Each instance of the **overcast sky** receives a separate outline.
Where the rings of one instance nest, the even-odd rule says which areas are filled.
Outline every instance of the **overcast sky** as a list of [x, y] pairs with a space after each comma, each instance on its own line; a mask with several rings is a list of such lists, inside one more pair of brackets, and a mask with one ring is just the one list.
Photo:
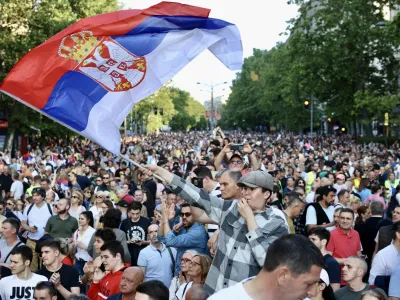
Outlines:
[[[288, 5], [286, 0], [250, 0], [246, 1], [218, 0], [193, 0], [191, 1], [178, 1], [182, 3], [203, 7], [211, 9], [210, 17], [221, 19], [236, 25], [240, 31], [243, 45], [244, 57], [251, 56], [254, 48], [261, 49], [269, 49], [276, 45], [277, 42], [285, 40], [285, 37], [279, 34], [286, 30], [287, 25], [286, 21], [296, 16], [298, 8], [294, 5]], [[202, 87], [195, 83], [202, 82], [209, 84], [212, 82], [215, 84], [227, 81], [226, 90], [222, 92], [222, 87], [216, 89], [215, 96], [219, 96], [223, 93], [229, 93], [229, 87], [232, 81], [235, 77], [236, 72], [229, 70], [207, 50], [190, 63], [173, 78], [173, 84], [182, 89], [189, 91], [193, 97], [201, 102], [210, 98], [209, 92], [201, 91]], [[146, 0], [119, 0], [124, 4], [125, 8], [131, 8], [142, 9], [156, 4], [162, 1]], [[203, 90], [207, 90], [206, 86]]]

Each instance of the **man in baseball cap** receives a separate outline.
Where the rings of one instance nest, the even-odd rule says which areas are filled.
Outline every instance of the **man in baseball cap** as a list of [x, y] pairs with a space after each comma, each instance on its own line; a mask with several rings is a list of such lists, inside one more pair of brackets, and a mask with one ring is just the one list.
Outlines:
[[249, 172], [238, 181], [238, 185], [242, 190], [243, 198], [234, 200], [224, 200], [212, 195], [203, 192], [185, 180], [172, 174], [163, 168], [153, 165], [144, 166], [148, 175], [152, 172], [160, 176], [167, 184], [173, 193], [177, 194], [191, 205], [195, 205], [204, 210], [206, 215], [220, 227], [218, 248], [204, 286], [205, 290], [211, 294], [221, 289], [226, 288], [249, 277], [257, 275], [262, 268], [265, 258], [266, 250], [273, 241], [288, 233], [285, 221], [274, 213], [271, 207], [266, 207], [266, 203], [272, 194], [273, 184], [273, 178], [268, 173], [259, 170]]

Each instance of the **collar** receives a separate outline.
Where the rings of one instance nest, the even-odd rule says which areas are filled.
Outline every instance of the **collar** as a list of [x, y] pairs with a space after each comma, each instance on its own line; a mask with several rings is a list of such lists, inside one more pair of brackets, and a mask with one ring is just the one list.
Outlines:
[[[161, 250], [159, 250], [150, 243], [149, 245], [152, 250], [155, 251], [159, 251]], [[162, 242], [160, 243], [162, 246], [161, 252], [164, 252], [162, 251], [166, 250], [166, 248], [165, 243], [164, 245]]]
[[349, 232], [347, 234], [339, 227], [337, 227], [338, 231], [341, 235], [345, 235], [349, 237], [352, 237], [353, 233], [354, 230], [350, 228]]

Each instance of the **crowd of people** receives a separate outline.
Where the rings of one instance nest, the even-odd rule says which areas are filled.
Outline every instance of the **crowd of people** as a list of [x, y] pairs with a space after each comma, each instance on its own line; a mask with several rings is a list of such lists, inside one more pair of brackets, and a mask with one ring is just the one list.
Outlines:
[[113, 155], [90, 141], [76, 138], [72, 140], [57, 139], [49, 140], [46, 145], [32, 142], [26, 154], [5, 151], [0, 154], [0, 218], [1, 229], [0, 250], [0, 300], [17, 299], [114, 299], [194, 300], [241, 299], [278, 299], [347, 300], [400, 299], [400, 247], [400, 148], [398, 143], [388, 146], [372, 143], [360, 144], [348, 136], [315, 137], [238, 131], [224, 132], [217, 126], [213, 132], [167, 133], [123, 139], [120, 156]]

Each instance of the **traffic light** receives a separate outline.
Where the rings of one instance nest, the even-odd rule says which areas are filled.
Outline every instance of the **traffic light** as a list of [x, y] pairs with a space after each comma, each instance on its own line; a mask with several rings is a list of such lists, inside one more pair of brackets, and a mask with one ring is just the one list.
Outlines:
[[304, 108], [307, 109], [309, 108], [309, 104], [310, 104], [309, 100], [304, 100]]

